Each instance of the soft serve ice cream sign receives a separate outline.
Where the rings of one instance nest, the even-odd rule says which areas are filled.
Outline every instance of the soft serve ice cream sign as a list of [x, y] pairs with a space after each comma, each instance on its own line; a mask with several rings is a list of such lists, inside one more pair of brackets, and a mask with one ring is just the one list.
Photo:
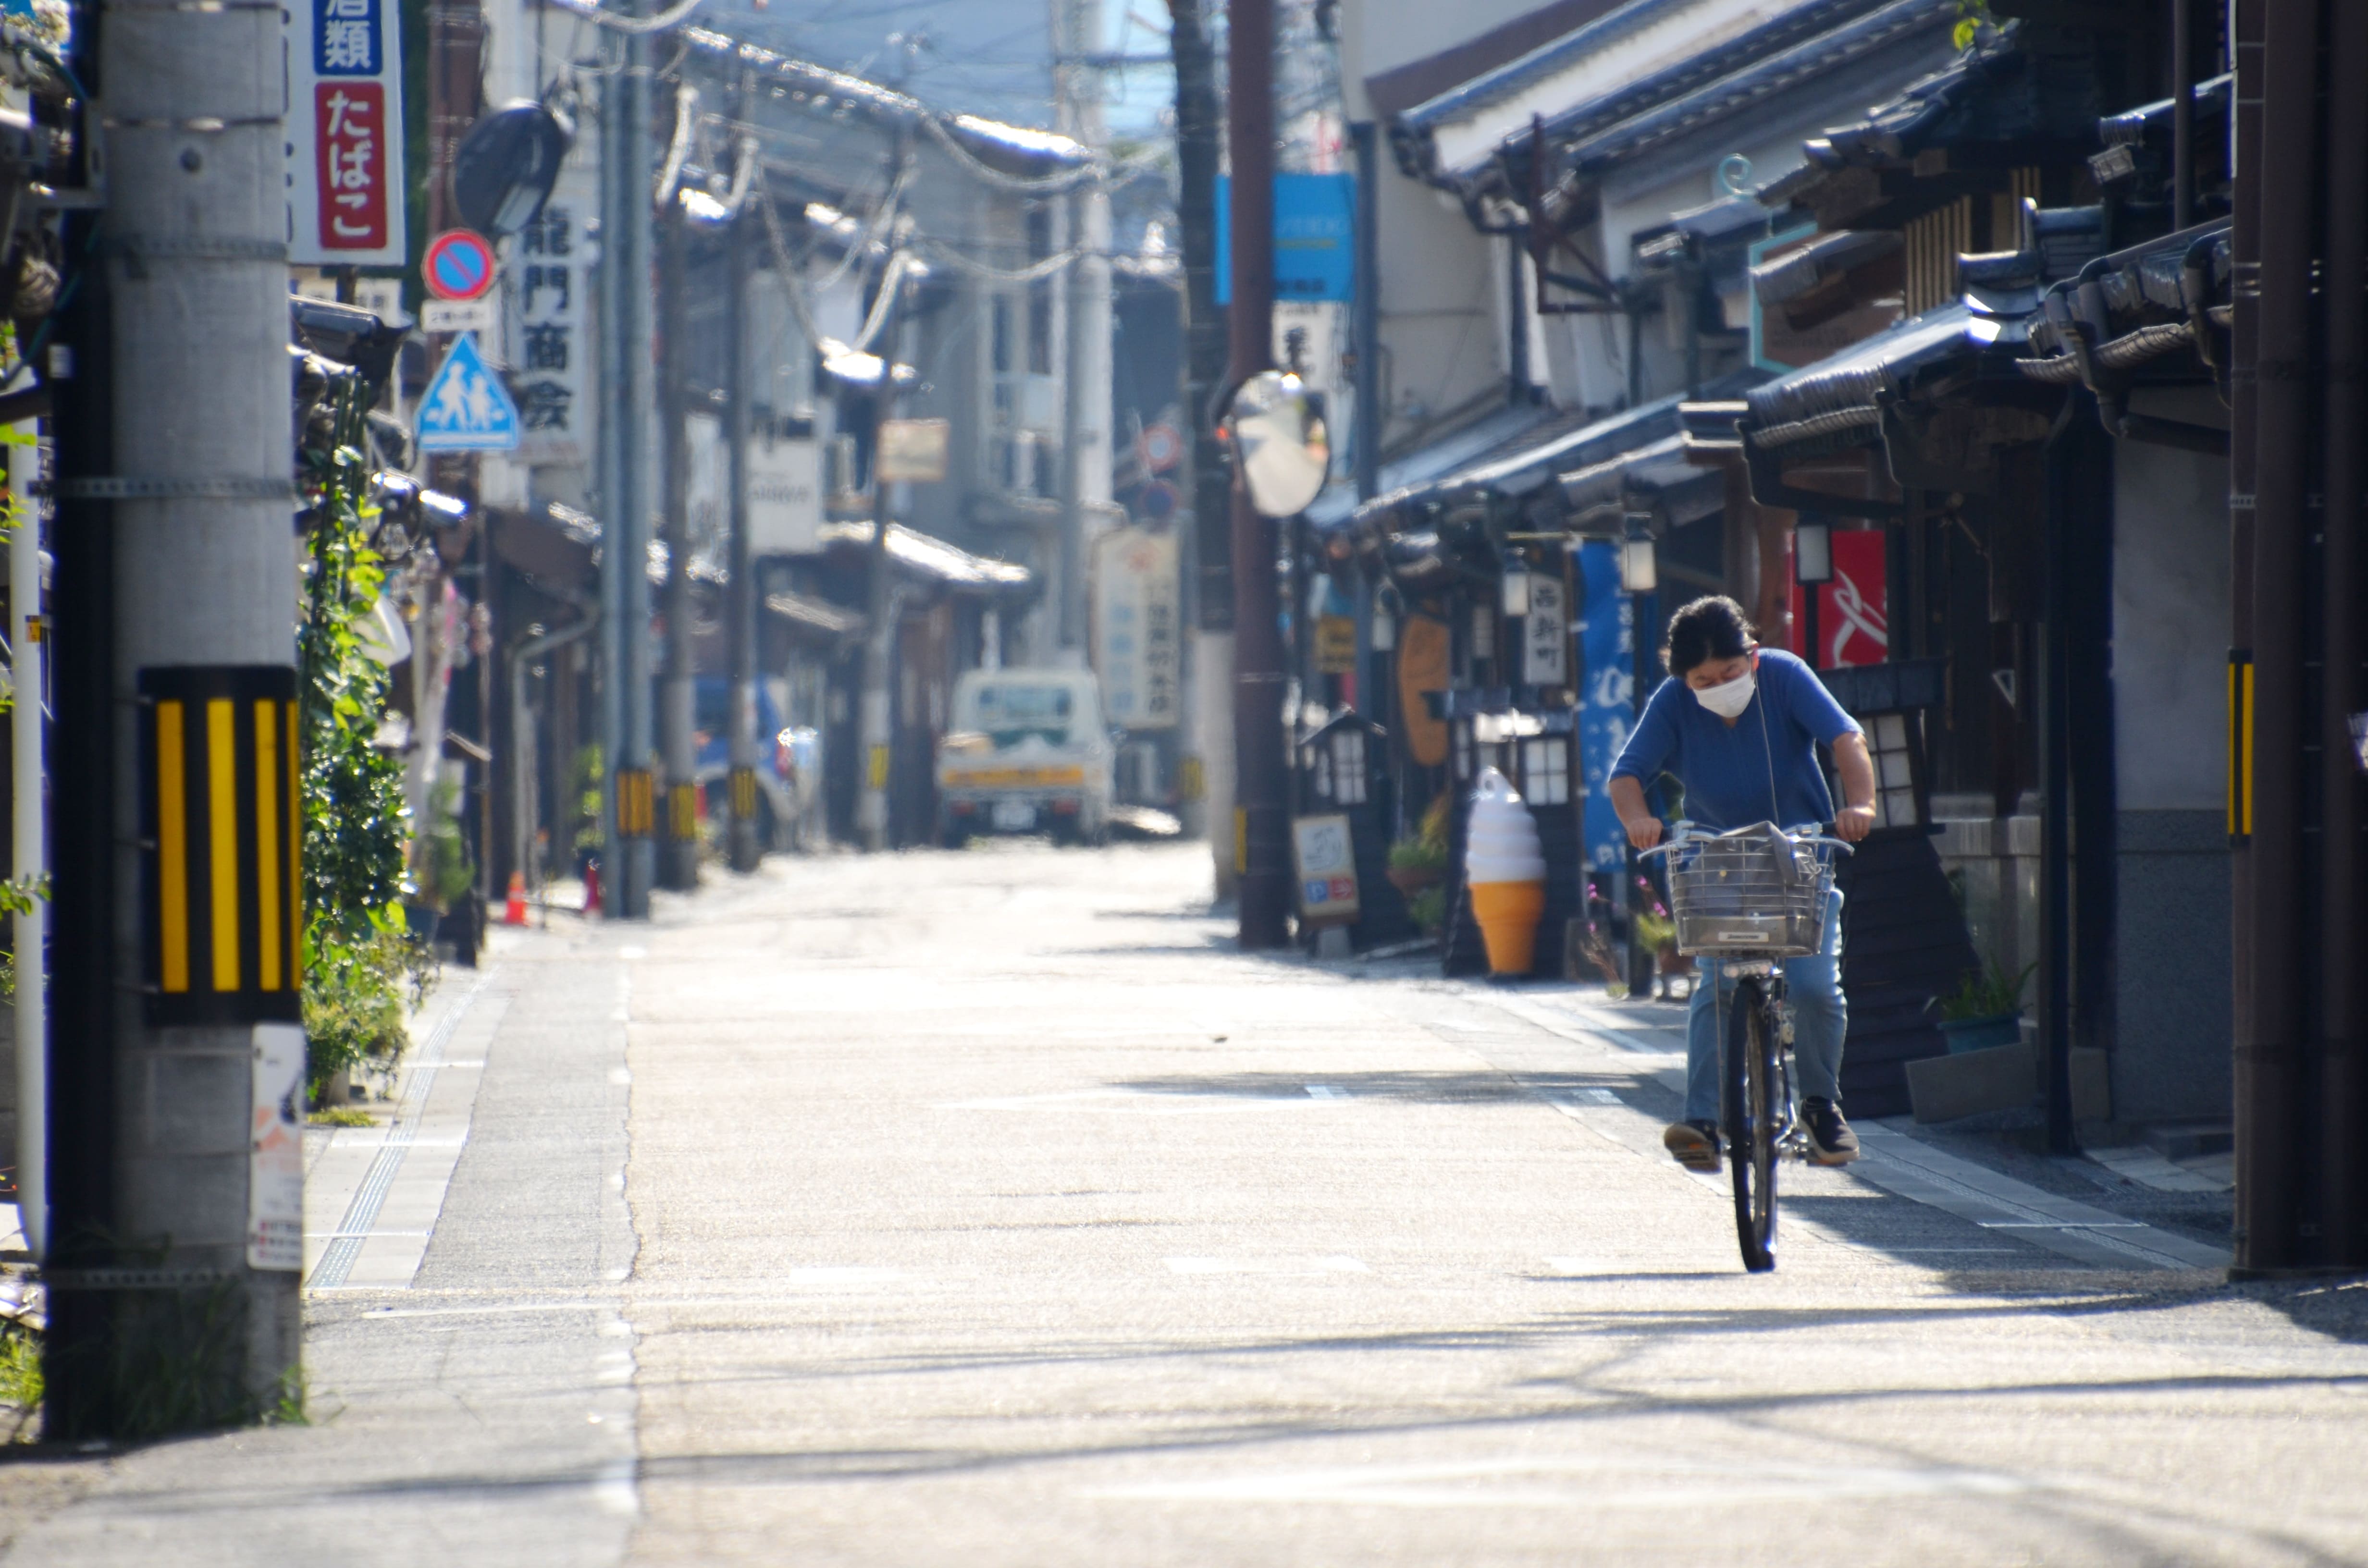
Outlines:
[[1473, 915], [1482, 933], [1492, 974], [1528, 973], [1533, 962], [1536, 928], [1544, 908], [1546, 867], [1537, 826], [1520, 795], [1497, 768], [1487, 767], [1482, 772], [1469, 812], [1464, 869]]

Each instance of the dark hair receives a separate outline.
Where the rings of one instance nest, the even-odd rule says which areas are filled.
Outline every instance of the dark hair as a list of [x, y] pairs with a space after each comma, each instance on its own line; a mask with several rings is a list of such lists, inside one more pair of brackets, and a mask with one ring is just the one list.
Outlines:
[[1741, 657], [1748, 652], [1756, 631], [1735, 599], [1721, 595], [1698, 598], [1681, 608], [1667, 623], [1662, 650], [1664, 665], [1672, 676], [1682, 678], [1686, 673], [1707, 662]]

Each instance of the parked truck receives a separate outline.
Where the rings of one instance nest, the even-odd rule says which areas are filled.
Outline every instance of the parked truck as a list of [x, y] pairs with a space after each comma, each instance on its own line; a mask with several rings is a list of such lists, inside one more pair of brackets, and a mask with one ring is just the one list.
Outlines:
[[953, 726], [939, 743], [938, 763], [940, 837], [948, 847], [959, 847], [981, 834], [1049, 834], [1057, 843], [1103, 843], [1108, 834], [1114, 746], [1104, 722], [1097, 677], [1088, 671], [1056, 669], [971, 670], [958, 677], [953, 695]]

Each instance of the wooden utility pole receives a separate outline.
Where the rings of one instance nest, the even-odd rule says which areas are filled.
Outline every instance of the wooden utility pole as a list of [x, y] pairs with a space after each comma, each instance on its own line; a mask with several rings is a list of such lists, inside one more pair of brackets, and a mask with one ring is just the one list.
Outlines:
[[[1235, 602], [1235, 790], [1243, 866], [1238, 892], [1238, 940], [1244, 949], [1270, 949], [1287, 944], [1292, 886], [1282, 702], [1286, 676], [1279, 623], [1274, 525], [1258, 512], [1237, 477], [1231, 497]], [[1274, 121], [1272, 97], [1274, 0], [1234, 0], [1229, 21], [1230, 267], [1229, 384], [1235, 386], [1271, 366], [1272, 330]]]

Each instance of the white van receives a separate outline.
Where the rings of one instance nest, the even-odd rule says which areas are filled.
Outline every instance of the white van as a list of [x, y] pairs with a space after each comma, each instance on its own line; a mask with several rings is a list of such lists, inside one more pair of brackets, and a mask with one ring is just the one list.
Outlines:
[[1048, 834], [1061, 843], [1101, 843], [1107, 837], [1114, 748], [1103, 717], [1097, 676], [1086, 670], [1007, 669], [969, 671], [958, 677], [953, 695], [953, 728], [939, 744], [939, 836], [949, 847], [958, 847], [979, 834]]

